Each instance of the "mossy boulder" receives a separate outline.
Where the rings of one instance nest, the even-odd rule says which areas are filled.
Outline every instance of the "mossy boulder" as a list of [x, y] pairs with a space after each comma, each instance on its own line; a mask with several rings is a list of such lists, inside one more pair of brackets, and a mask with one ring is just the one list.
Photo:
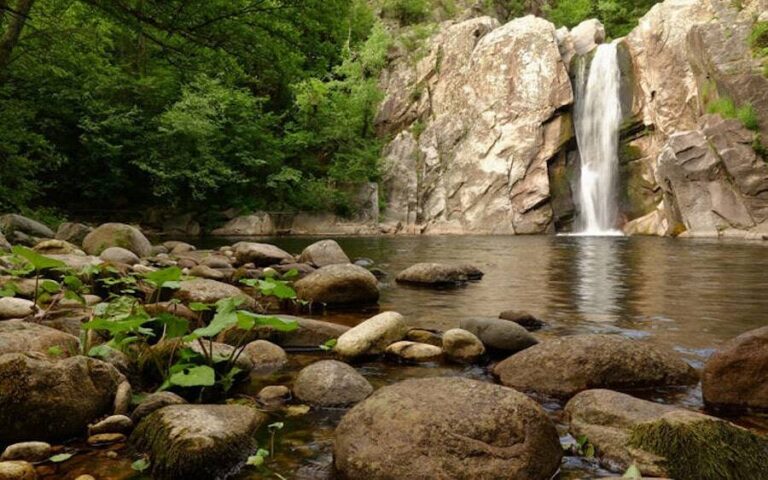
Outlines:
[[131, 445], [141, 452], [147, 453], [150, 459], [153, 479], [161, 480], [208, 480], [225, 476], [236, 471], [257, 448], [256, 433], [267, 417], [256, 409], [241, 405], [174, 405], [164, 407], [145, 417], [136, 428], [130, 438]]
[[672, 351], [643, 342], [632, 340], [616, 335], [587, 334], [570, 336], [548, 340], [517, 353], [496, 365], [494, 372], [503, 384], [520, 390], [561, 397], [569, 397], [581, 391], [593, 388], [607, 388], [619, 390], [628, 390], [692, 384], [699, 380], [696, 371]]
[[609, 390], [587, 390], [573, 397], [566, 406], [565, 412], [569, 422], [570, 433], [576, 437], [585, 437], [595, 450], [602, 464], [615, 471], [623, 471], [634, 463], [644, 476], [667, 477], [679, 480], [713, 480], [717, 479], [742, 480], [762, 478], [768, 470], [768, 443], [756, 434], [721, 419], [671, 406], [659, 404]]
[[146, 257], [151, 255], [152, 245], [139, 229], [129, 225], [120, 223], [106, 223], [96, 228], [87, 235], [83, 241], [83, 249], [90, 255], [99, 255], [105, 250], [111, 247], [120, 247], [130, 251], [140, 257]]
[[64, 358], [78, 353], [81, 346], [77, 337], [59, 330], [35, 323], [17, 320], [0, 321], [0, 355], [11, 353], [21, 353], [34, 352], [57, 358]]
[[13, 353], [0, 356], [0, 444], [34, 440], [48, 441], [65, 439], [85, 433], [89, 423], [101, 416], [114, 413], [130, 392], [124, 377], [111, 365], [96, 359], [78, 356], [52, 362], [40, 355]]
[[343, 418], [337, 428], [334, 449], [335, 466], [342, 479], [388, 480], [393, 479], [408, 480], [440, 478], [486, 480], [503, 478], [517, 480], [549, 480], [559, 468], [562, 452], [555, 426], [540, 406], [525, 395], [512, 389], [489, 383], [457, 377], [412, 379], [382, 388], [350, 410]]

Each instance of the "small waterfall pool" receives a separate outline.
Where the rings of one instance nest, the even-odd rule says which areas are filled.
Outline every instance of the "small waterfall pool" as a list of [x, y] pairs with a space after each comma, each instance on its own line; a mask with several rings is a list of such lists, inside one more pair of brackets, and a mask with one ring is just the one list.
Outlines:
[[581, 171], [577, 197], [579, 212], [577, 220], [577, 234], [592, 236], [622, 235], [617, 228], [618, 216], [617, 196], [618, 180], [618, 156], [619, 130], [622, 118], [620, 98], [620, 74], [616, 43], [598, 45], [592, 63], [587, 67], [586, 62], [580, 63], [575, 86], [575, 130], [581, 161]]

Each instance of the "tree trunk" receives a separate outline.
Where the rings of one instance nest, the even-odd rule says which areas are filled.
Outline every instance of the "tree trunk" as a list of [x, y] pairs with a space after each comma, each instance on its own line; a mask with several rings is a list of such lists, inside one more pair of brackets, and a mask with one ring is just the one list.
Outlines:
[[[5, 70], [10, 62], [12, 53], [14, 48], [17, 44], [31, 8], [35, 0], [18, 0], [15, 10], [7, 12], [9, 13], [7, 25], [0, 41], [0, 75]], [[0, 0], [4, 4], [6, 0]]]

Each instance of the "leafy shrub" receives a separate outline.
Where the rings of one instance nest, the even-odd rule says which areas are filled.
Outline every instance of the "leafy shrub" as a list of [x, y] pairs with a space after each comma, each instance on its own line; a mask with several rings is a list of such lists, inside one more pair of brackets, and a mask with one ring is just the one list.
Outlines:
[[763, 60], [764, 64], [763, 72], [766, 77], [768, 77], [768, 21], [761, 22], [756, 22], [752, 30], [750, 37], [750, 44], [755, 57]]
[[409, 25], [425, 21], [429, 16], [431, 8], [431, 4], [429, 0], [386, 0], [382, 6], [382, 12], [385, 17], [392, 18], [398, 20], [401, 25]]

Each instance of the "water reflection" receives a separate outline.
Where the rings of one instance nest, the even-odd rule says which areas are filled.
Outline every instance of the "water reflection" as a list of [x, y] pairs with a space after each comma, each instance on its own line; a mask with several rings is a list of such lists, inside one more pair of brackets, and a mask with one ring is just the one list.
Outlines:
[[623, 264], [619, 258], [619, 250], [625, 246], [619, 239], [600, 237], [573, 237], [577, 242], [573, 259], [578, 275], [573, 284], [575, 292], [574, 298], [576, 303], [576, 308], [584, 320], [596, 322], [606, 322], [620, 320], [626, 294], [626, 288], [623, 282], [622, 268]]

